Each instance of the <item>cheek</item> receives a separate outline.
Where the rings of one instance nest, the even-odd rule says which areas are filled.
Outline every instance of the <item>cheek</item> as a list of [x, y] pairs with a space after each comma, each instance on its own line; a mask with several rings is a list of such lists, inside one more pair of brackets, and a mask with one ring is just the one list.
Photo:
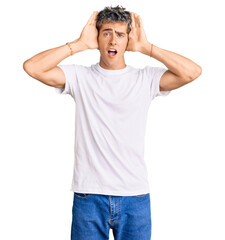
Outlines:
[[98, 39], [98, 43], [102, 48], [106, 43], [106, 41], [104, 39], [100, 38]]
[[128, 40], [124, 40], [126, 41], [123, 41], [122, 45], [124, 50], [125, 49], [126, 49], [128, 42]]
[[103, 44], [101, 40], [99, 38], [98, 41], [98, 48], [100, 51], [103, 47]]

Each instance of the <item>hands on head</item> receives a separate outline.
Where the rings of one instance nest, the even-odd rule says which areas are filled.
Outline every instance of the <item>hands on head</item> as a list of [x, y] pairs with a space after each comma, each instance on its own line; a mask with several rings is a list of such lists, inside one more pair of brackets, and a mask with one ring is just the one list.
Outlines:
[[98, 13], [99, 13], [98, 11], [94, 11], [89, 19], [87, 23], [83, 29], [79, 38], [79, 41], [83, 43], [88, 49], [98, 49], [98, 43], [97, 39], [98, 35], [98, 31], [96, 27], [96, 18]]
[[[126, 51], [140, 51], [140, 53], [146, 44], [149, 44], [143, 27], [143, 23], [141, 17], [137, 14], [133, 12], [131, 12], [131, 20], [132, 18], [131, 30], [128, 36], [128, 41]], [[97, 16], [99, 12], [98, 11], [94, 11], [90, 17], [87, 23], [83, 29], [79, 38], [79, 41], [83, 43], [87, 49], [99, 49], [97, 37], [98, 37], [98, 31], [96, 27], [96, 22]]]
[[126, 50], [129, 51], [137, 51], [141, 52], [145, 45], [149, 43], [146, 36], [144, 29], [143, 24], [141, 17], [137, 14], [133, 12], [131, 12], [131, 18], [132, 22], [131, 26], [131, 30], [128, 37], [128, 42]]

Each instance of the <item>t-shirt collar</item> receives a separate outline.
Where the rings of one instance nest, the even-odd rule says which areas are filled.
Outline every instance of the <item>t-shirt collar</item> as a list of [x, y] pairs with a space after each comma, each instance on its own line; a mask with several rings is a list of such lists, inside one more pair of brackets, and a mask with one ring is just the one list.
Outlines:
[[129, 69], [129, 65], [126, 65], [126, 67], [122, 69], [116, 70], [112, 70], [106, 69], [100, 66], [99, 62], [95, 64], [94, 67], [100, 72], [106, 75], [115, 75], [122, 74], [128, 71]]

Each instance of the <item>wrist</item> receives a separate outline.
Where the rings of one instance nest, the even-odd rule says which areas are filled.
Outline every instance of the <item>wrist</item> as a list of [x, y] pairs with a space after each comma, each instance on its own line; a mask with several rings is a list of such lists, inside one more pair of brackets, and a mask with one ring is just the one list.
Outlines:
[[77, 39], [71, 42], [70, 43], [72, 55], [75, 53], [83, 51], [87, 49], [88, 49], [86, 45], [81, 41], [79, 40], [81, 39]]
[[153, 44], [149, 42], [145, 43], [147, 44], [144, 44], [141, 50], [142, 53], [151, 57], [152, 57], [152, 50]]
[[75, 39], [77, 45], [81, 50], [82, 51], [89, 49], [85, 42], [83, 42], [79, 37], [76, 41]]

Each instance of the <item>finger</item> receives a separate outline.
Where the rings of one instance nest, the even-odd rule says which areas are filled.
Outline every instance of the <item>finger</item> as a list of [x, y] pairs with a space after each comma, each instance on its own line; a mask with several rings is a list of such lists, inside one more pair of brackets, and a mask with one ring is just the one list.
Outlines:
[[87, 24], [93, 24], [93, 20], [95, 17], [96, 12], [93, 12], [88, 21]]
[[89, 18], [87, 24], [90, 24], [91, 21], [94, 13], [92, 13], [92, 14]]
[[92, 20], [90, 24], [95, 25], [96, 25], [97, 17], [97, 16], [99, 12], [97, 11], [96, 10], [93, 14], [93, 16]]
[[135, 13], [135, 25], [136, 27], [140, 27], [139, 15]]
[[139, 19], [140, 27], [143, 27], [143, 22], [140, 16], [139, 15]]
[[132, 19], [131, 27], [134, 28], [135, 28], [135, 24], [134, 13], [132, 11], [131, 16], [131, 21]]
[[141, 27], [142, 25], [141, 17], [138, 15], [137, 16], [137, 21], [138, 27]]

